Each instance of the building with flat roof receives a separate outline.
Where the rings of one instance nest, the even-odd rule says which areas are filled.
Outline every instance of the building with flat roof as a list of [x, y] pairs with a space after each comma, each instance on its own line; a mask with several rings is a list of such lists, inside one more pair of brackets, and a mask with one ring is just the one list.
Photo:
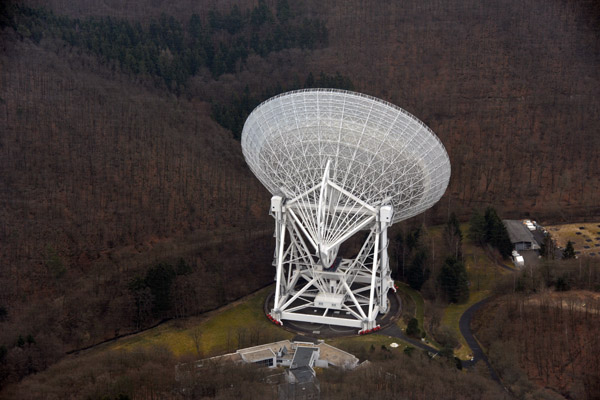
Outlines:
[[316, 347], [298, 347], [294, 355], [290, 368], [299, 368], [308, 366], [313, 367], [315, 360], [319, 358], [319, 349]]
[[514, 249], [518, 251], [527, 250], [536, 250], [540, 248], [532, 233], [525, 225], [521, 220], [502, 220], [507, 230], [512, 244]]
[[348, 369], [352, 369], [358, 366], [359, 359], [351, 354], [323, 342], [306, 338], [298, 337], [296, 341], [284, 340], [241, 349], [236, 352], [193, 362], [188, 364], [181, 364], [176, 367], [178, 381], [194, 373], [199, 373], [201, 368], [209, 368], [216, 363], [222, 362], [245, 363], [254, 364], [271, 368], [282, 367], [287, 369], [283, 372], [270, 376], [271, 384], [277, 385], [278, 398], [298, 400], [303, 399], [318, 399], [320, 395], [320, 386], [313, 367], [325, 368], [332, 366]]

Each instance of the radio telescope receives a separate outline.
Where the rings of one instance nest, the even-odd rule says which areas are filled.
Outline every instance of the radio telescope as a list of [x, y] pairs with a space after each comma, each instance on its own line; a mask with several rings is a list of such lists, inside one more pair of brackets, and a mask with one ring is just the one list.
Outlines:
[[[394, 223], [414, 216], [433, 206], [444, 193], [450, 179], [450, 162], [444, 146], [431, 130], [411, 114], [383, 100], [353, 92], [330, 89], [307, 89], [280, 94], [264, 102], [254, 109], [245, 122], [241, 140], [244, 157], [253, 172], [272, 195], [270, 211], [275, 220], [276, 247], [274, 257], [276, 287], [273, 307], [268, 317], [279, 324], [287, 320], [358, 328], [361, 334], [380, 329], [375, 319], [388, 311], [388, 290], [395, 290], [389, 267], [387, 229]], [[340, 245], [360, 231], [366, 231], [366, 238], [355, 258], [348, 259], [337, 256]]]

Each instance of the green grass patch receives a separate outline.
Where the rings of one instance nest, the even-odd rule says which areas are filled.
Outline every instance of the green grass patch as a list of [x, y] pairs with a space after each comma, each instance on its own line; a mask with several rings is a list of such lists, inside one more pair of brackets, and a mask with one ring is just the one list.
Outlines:
[[459, 341], [459, 347], [455, 351], [456, 356], [462, 359], [467, 359], [471, 352], [471, 350], [466, 341], [460, 332], [459, 323], [460, 318], [468, 308], [479, 301], [484, 299], [489, 296], [490, 292], [486, 290], [471, 293], [467, 302], [463, 304], [451, 304], [446, 307], [442, 319], [441, 324], [450, 328], [452, 332]]
[[459, 340], [459, 347], [455, 350], [455, 354], [462, 359], [467, 359], [472, 353], [460, 331], [459, 324], [460, 319], [466, 310], [474, 304], [484, 299], [489, 296], [496, 280], [503, 275], [510, 272], [496, 265], [494, 261], [489, 258], [483, 248], [469, 240], [467, 236], [469, 224], [465, 223], [460, 225], [463, 233], [463, 241], [462, 248], [464, 260], [470, 283], [470, 295], [468, 301], [463, 304], [451, 304], [446, 307], [442, 318], [441, 325], [449, 327], [454, 335]]
[[[406, 284], [402, 282], [396, 282], [398, 288], [397, 290], [407, 295], [411, 299], [415, 306], [415, 317], [418, 321], [420, 331], [424, 331], [424, 301], [420, 292], [416, 291]], [[401, 319], [397, 322], [400, 326], [405, 328], [403, 323]]]
[[[240, 347], [246, 347], [257, 344], [292, 338], [295, 335], [276, 326], [267, 319], [262, 310], [266, 295], [274, 288], [269, 287], [251, 295], [232, 306], [225, 306], [222, 310], [207, 318], [197, 317], [184, 321], [171, 321], [149, 330], [133, 336], [119, 340], [109, 345], [109, 349], [118, 349], [133, 350], [139, 348], [162, 346], [166, 347], [177, 356], [189, 354], [199, 356], [210, 356], [234, 351]], [[199, 343], [200, 355], [196, 349], [196, 343]], [[199, 334], [200, 340], [195, 339]]]
[[[393, 354], [403, 352], [406, 347], [415, 347], [408, 343], [396, 338], [379, 334], [370, 334], [363, 336], [354, 336], [335, 338], [326, 340], [326, 343], [350, 353], [356, 356], [362, 361], [366, 359], [377, 359], [379, 354], [372, 354], [376, 352], [380, 352], [383, 345]], [[399, 346], [395, 348], [390, 347], [391, 343], [397, 343]]]
[[[439, 349], [441, 346], [434, 340], [433, 336], [428, 334], [424, 327], [424, 301], [422, 296], [420, 292], [413, 289], [405, 283], [401, 282], [397, 282], [398, 291], [408, 296], [415, 306], [415, 317], [418, 322], [418, 327], [420, 331], [425, 333], [426, 337], [426, 344]], [[401, 318], [395, 323], [405, 331], [407, 326]]]
[[[492, 289], [496, 281], [500, 276], [510, 272], [498, 266], [494, 261], [489, 258], [484, 249], [477, 245], [466, 239], [463, 244], [463, 255], [468, 276], [470, 283], [470, 290], [475, 292], [480, 291], [488, 291]], [[511, 265], [510, 261], [504, 264]]]
[[[597, 249], [593, 244], [600, 243], [596, 238], [600, 236], [599, 231], [600, 233], [600, 221], [594, 222], [554, 225], [546, 227], [559, 246], [564, 248], [569, 240], [571, 241], [576, 251], [580, 251], [582, 255], [597, 251]], [[584, 249], [586, 245], [588, 245], [589, 249]], [[586, 242], [586, 240], [591, 240], [591, 242]]]
[[[238, 348], [285, 339], [290, 339], [295, 335], [272, 324], [264, 315], [263, 306], [265, 298], [274, 287], [270, 286], [206, 316], [201, 316], [188, 319], [171, 321], [149, 330], [100, 347], [99, 352], [106, 348], [131, 350], [164, 346], [177, 356], [189, 355], [205, 357], [234, 351]], [[494, 264], [480, 247], [470, 242], [466, 237], [469, 224], [462, 224], [461, 228], [465, 237], [463, 244], [463, 251], [471, 285], [471, 294], [467, 303], [450, 305], [445, 309], [441, 324], [450, 327], [460, 342], [459, 348], [455, 353], [464, 360], [471, 352], [460, 332], [458, 323], [465, 310], [478, 301], [488, 296], [496, 278], [507, 272]], [[402, 350], [411, 344], [384, 335], [372, 334], [364, 336], [355, 336], [326, 340], [332, 345], [351, 352], [358, 351], [364, 352], [370, 350], [371, 346], [381, 349], [382, 345], [394, 351]], [[424, 331], [424, 317], [425, 307], [423, 298], [420, 293], [399, 281], [398, 290], [415, 304], [415, 315], [420, 330]], [[441, 228], [435, 227], [429, 231], [434, 236], [441, 236]], [[395, 349], [388, 347], [391, 342], [399, 343], [399, 347]], [[403, 327], [401, 320], [398, 324]]]

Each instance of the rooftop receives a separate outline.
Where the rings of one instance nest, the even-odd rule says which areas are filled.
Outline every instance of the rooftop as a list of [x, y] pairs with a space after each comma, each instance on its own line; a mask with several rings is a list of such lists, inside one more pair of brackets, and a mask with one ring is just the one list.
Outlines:
[[302, 383], [311, 382], [315, 376], [314, 371], [313, 369], [307, 366], [297, 368], [291, 369], [290, 368], [289, 373], [293, 374], [297, 383]]
[[320, 350], [316, 347], [301, 347], [299, 346], [296, 350], [294, 357], [292, 361], [292, 368], [299, 368], [308, 366], [313, 367], [310, 364], [311, 359], [314, 352]]
[[325, 343], [320, 343], [318, 346], [320, 350], [319, 358], [323, 360], [327, 360], [328, 364], [330, 364], [338, 367], [347, 368], [351, 369], [358, 365], [359, 359], [353, 355], [342, 350]]
[[275, 357], [275, 354], [272, 349], [268, 348], [257, 350], [256, 351], [246, 352], [240, 353], [244, 361], [252, 363], [264, 360]]
[[292, 340], [293, 342], [298, 343], [312, 343], [316, 345], [319, 343], [319, 340], [315, 338], [310, 337], [301, 335], [296, 335]]
[[537, 244], [536, 240], [530, 230], [524, 225], [522, 221], [518, 220], [502, 220], [507, 229], [510, 239], [512, 243], [529, 242], [533, 244]]
[[243, 356], [247, 354], [256, 352], [268, 349], [274, 353], [277, 353], [281, 348], [285, 346], [289, 349], [291, 346], [291, 342], [288, 340], [281, 340], [283, 341], [274, 342], [237, 350], [236, 353], [237, 353]]

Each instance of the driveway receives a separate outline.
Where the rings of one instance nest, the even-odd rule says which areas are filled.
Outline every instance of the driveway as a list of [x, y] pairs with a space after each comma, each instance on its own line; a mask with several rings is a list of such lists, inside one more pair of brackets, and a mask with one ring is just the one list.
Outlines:
[[474, 366], [480, 359], [485, 363], [489, 370], [491, 378], [502, 385], [502, 384], [497, 374], [490, 364], [488, 359], [472, 332], [470, 326], [472, 319], [476, 311], [486, 304], [491, 298], [486, 298], [474, 304], [464, 312], [459, 321], [459, 328], [468, 345], [472, 349], [473, 359], [470, 361], [463, 361], [463, 366], [468, 368]]

